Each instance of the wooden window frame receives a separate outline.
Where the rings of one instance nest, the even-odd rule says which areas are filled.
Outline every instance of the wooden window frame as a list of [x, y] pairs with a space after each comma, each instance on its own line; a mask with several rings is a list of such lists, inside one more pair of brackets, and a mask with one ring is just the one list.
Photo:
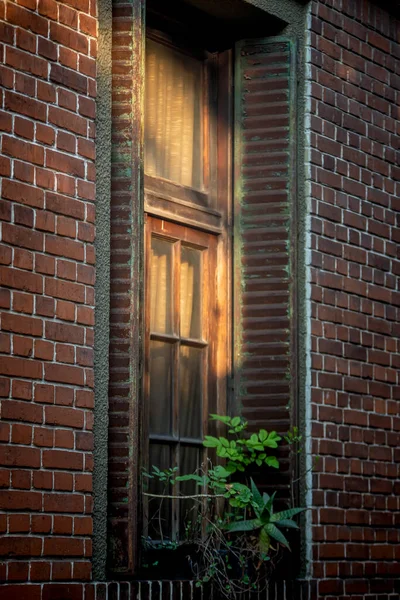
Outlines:
[[221, 117], [226, 125], [232, 108], [229, 104], [233, 102], [230, 86], [232, 63], [231, 52], [212, 53], [181, 41], [172, 41], [170, 36], [156, 29], [146, 29], [146, 37], [193, 57], [203, 60], [203, 189], [199, 190], [159, 177], [144, 175], [144, 207], [145, 213], [167, 219], [215, 233], [220, 235], [226, 227], [227, 213], [231, 211], [219, 190], [219, 181], [225, 182], [228, 177], [226, 159], [222, 160], [219, 148], [223, 138], [231, 135], [230, 126], [223, 132], [218, 128]]
[[[203, 58], [206, 83], [204, 97], [205, 143], [203, 164], [204, 174], [204, 192], [165, 179], [144, 175], [145, 252], [144, 271], [145, 288], [149, 290], [149, 271], [148, 264], [150, 238], [156, 223], [163, 223], [172, 233], [175, 227], [189, 228], [198, 246], [206, 244], [206, 238], [213, 240], [211, 275], [215, 292], [214, 320], [209, 345], [210, 350], [209, 363], [212, 367], [208, 383], [209, 404], [204, 409], [203, 434], [216, 433], [219, 424], [209, 424], [208, 413], [226, 413], [230, 402], [229, 395], [232, 389], [232, 316], [231, 312], [232, 260], [231, 248], [233, 203], [232, 191], [233, 139], [233, 92], [232, 88], [233, 68], [233, 50], [212, 53], [188, 46], [188, 55]], [[147, 400], [149, 396], [149, 310], [148, 294], [145, 299], [143, 369], [141, 424], [141, 465], [148, 467], [148, 427]], [[170, 38], [158, 30], [151, 29], [146, 32], [155, 41], [163, 42], [182, 51], [185, 45], [171, 42]], [[142, 527], [146, 517], [146, 507], [141, 505], [142, 514], [139, 520]], [[166, 232], [156, 232], [163, 237]]]
[[[147, 471], [151, 466], [148, 461], [150, 443], [160, 443], [170, 447], [176, 457], [173, 466], [179, 466], [179, 450], [181, 446], [197, 447], [204, 461], [206, 455], [202, 445], [203, 436], [208, 433], [208, 414], [219, 409], [214, 402], [217, 397], [216, 377], [212, 366], [215, 362], [217, 342], [216, 330], [212, 326], [210, 316], [216, 312], [216, 296], [212, 289], [215, 284], [214, 274], [216, 270], [217, 240], [215, 235], [153, 217], [148, 216], [146, 220], [145, 237], [145, 256], [146, 289], [150, 290], [151, 269], [149, 264], [151, 255], [151, 241], [153, 237], [169, 241], [174, 245], [172, 263], [172, 276], [174, 289], [172, 294], [173, 302], [172, 313], [174, 321], [173, 333], [162, 333], [150, 330], [150, 318], [146, 318], [145, 331], [143, 397], [143, 431], [144, 445], [143, 466]], [[174, 347], [173, 413], [171, 434], [154, 434], [149, 431], [150, 385], [150, 344], [153, 340], [171, 343]], [[179, 350], [181, 344], [186, 346], [205, 349], [202, 371], [204, 386], [202, 390], [202, 418], [201, 429], [202, 433], [200, 437], [181, 437], [178, 430], [179, 416], [179, 375], [177, 369]], [[201, 339], [188, 338], [180, 335], [178, 322], [180, 301], [179, 292], [179, 281], [180, 251], [181, 245], [202, 251], [202, 264], [201, 283], [203, 299], [201, 310]], [[173, 523], [172, 528], [173, 535], [177, 536], [179, 532], [179, 502], [173, 499], [172, 504]], [[150, 315], [150, 292], [146, 297], [145, 314]], [[148, 518], [145, 504], [144, 509], [144, 522]], [[176, 484], [174, 494], [179, 493], [179, 484]]]

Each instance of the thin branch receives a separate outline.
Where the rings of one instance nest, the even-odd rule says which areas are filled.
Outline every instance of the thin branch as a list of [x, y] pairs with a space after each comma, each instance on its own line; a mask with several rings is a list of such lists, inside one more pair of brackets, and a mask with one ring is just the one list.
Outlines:
[[156, 498], [180, 499], [206, 498], [223, 498], [226, 496], [222, 495], [213, 495], [205, 494], [183, 495], [174, 495], [156, 494], [143, 492], [141, 493], [145, 496]]

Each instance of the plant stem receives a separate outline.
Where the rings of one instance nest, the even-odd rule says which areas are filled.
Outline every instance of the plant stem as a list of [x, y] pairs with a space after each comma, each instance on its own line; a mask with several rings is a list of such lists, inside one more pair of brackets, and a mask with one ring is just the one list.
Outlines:
[[205, 498], [224, 498], [225, 496], [221, 494], [221, 495], [200, 494], [188, 495], [172, 495], [158, 494], [154, 494], [143, 492], [141, 493], [145, 496], [156, 498], [180, 499]]

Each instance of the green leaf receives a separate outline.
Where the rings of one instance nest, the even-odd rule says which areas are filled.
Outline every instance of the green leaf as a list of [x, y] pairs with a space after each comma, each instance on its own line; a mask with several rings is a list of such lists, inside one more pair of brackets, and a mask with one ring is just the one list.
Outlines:
[[218, 465], [213, 470], [213, 475], [218, 478], [222, 478], [226, 479], [227, 478], [231, 475], [232, 471], [229, 467], [227, 468], [222, 467], [224, 466]]
[[271, 431], [265, 441], [263, 442], [264, 446], [272, 448], [277, 448], [278, 444], [278, 443], [281, 439], [281, 438], [275, 431]]
[[231, 422], [231, 426], [234, 427], [236, 427], [241, 424], [241, 418], [237, 416], [233, 418], [232, 418]]
[[265, 504], [264, 507], [262, 514], [263, 523], [271, 521], [270, 515], [272, 515], [273, 511], [273, 504], [275, 497], [276, 493], [275, 491]]
[[253, 495], [253, 497], [257, 505], [261, 508], [262, 508], [264, 504], [261, 494], [252, 478], [251, 481], [251, 491]]
[[263, 527], [260, 532], [259, 539], [259, 543], [260, 551], [265, 554], [269, 551], [270, 543], [270, 537], [264, 527]]
[[231, 418], [228, 416], [214, 414], [210, 414], [210, 415], [211, 420], [224, 422], [222, 423], [226, 424], [230, 424], [231, 422]]
[[280, 521], [283, 519], [290, 519], [295, 515], [307, 509], [303, 508], [293, 508], [291, 509], [287, 509], [287, 510], [276, 513], [271, 517], [271, 522], [275, 522]]
[[279, 462], [277, 458], [273, 456], [269, 456], [267, 457], [266, 457], [264, 462], [269, 466], [278, 469], [279, 467]]
[[178, 476], [176, 477], [176, 481], [194, 481], [202, 485], [205, 483], [204, 477], [194, 474], [190, 474], [188, 475]]
[[225, 530], [230, 532], [241, 531], [253, 531], [258, 529], [263, 525], [259, 519], [253, 519], [251, 520], [245, 520], [227, 524], [225, 527]]
[[227, 448], [231, 447], [230, 446], [229, 441], [224, 437], [219, 437], [218, 440], [221, 445]]
[[[290, 519], [281, 519], [283, 520], [276, 521], [276, 525], [280, 527], [285, 527], [290, 528], [299, 529], [299, 527], [296, 522]], [[271, 521], [273, 521], [272, 518]]]
[[203, 445], [204, 447], [215, 448], [219, 446], [219, 440], [216, 438], [212, 436], [205, 436], [203, 443]]
[[258, 436], [260, 441], [262, 442], [266, 440], [268, 436], [268, 434], [266, 430], [262, 429], [259, 432]]
[[256, 434], [252, 434], [249, 441], [253, 444], [257, 444], [258, 442], [258, 436]]
[[273, 538], [290, 550], [290, 547], [288, 542], [286, 538], [280, 530], [272, 523], [269, 523], [263, 526], [269, 536]]

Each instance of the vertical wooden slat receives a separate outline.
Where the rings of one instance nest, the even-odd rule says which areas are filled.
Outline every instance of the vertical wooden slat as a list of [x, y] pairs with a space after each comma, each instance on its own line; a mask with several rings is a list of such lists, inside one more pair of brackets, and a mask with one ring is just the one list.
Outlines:
[[[295, 308], [294, 273], [296, 239], [295, 216], [295, 176], [294, 161], [295, 139], [295, 47], [289, 39], [269, 38], [264, 40], [245, 40], [237, 45], [235, 80], [235, 224], [234, 228], [235, 328], [235, 390], [238, 407], [249, 422], [250, 429], [264, 428], [285, 433], [294, 421], [296, 397]], [[283, 496], [288, 496], [290, 476], [287, 452], [282, 452], [280, 473], [273, 477], [274, 486], [280, 488]]]

